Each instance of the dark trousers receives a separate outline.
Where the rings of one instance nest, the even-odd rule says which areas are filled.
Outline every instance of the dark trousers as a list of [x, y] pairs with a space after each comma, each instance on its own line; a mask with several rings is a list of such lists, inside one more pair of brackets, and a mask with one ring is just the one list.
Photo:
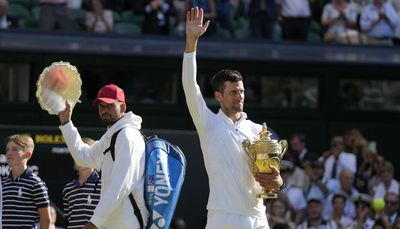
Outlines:
[[282, 29], [282, 36], [283, 40], [307, 41], [307, 36], [311, 20], [310, 17], [299, 17], [293, 18], [289, 17], [285, 17], [283, 18]]
[[253, 17], [250, 18], [250, 34], [251, 38], [260, 39], [272, 40], [273, 38], [274, 32], [274, 28], [275, 20], [271, 19], [266, 13], [267, 12], [260, 12], [257, 16]]
[[67, 9], [66, 4], [41, 4], [39, 25], [40, 29], [47, 30], [54, 30], [58, 29], [63, 30], [71, 30], [72, 26], [68, 8]]

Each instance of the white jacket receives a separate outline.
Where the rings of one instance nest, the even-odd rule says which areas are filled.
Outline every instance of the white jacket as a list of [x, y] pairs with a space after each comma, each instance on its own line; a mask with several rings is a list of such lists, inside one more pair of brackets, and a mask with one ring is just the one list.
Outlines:
[[[141, 127], [142, 118], [130, 112], [128, 112], [107, 130], [100, 139], [90, 146], [84, 144], [79, 133], [71, 121], [64, 125], [59, 127], [62, 133], [71, 154], [77, 164], [82, 166], [89, 167], [101, 170], [101, 179], [102, 183], [100, 200], [90, 221], [98, 227], [113, 229], [140, 229], [139, 224], [134, 214], [134, 211], [128, 196], [132, 193], [141, 212], [145, 225], [149, 214], [145, 206], [144, 197], [144, 185], [145, 145], [141, 133], [138, 131]], [[113, 161], [110, 153], [102, 154], [110, 145], [112, 134], [123, 128], [118, 135], [115, 145], [115, 161]]]

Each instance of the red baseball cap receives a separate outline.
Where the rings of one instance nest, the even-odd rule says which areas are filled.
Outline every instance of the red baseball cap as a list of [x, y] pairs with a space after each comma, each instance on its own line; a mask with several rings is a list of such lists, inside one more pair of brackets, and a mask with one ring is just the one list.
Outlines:
[[117, 86], [113, 84], [110, 84], [103, 87], [98, 91], [97, 98], [93, 101], [92, 105], [95, 106], [96, 106], [99, 101], [109, 104], [119, 101], [125, 103], [125, 95], [123, 90]]

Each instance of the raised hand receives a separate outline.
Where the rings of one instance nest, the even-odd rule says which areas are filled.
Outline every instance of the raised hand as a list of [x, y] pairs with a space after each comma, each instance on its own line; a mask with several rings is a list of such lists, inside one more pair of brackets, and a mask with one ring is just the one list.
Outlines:
[[65, 103], [66, 107], [64, 111], [62, 111], [58, 114], [61, 125], [63, 125], [67, 123], [71, 120], [72, 114], [72, 109], [71, 105], [67, 100]]
[[196, 50], [198, 37], [199, 38], [202, 34], [204, 34], [208, 27], [210, 22], [209, 19], [207, 22], [203, 23], [203, 19], [204, 15], [203, 9], [196, 7], [197, 8], [192, 8], [187, 12], [186, 17], [186, 43], [185, 52], [192, 52]]

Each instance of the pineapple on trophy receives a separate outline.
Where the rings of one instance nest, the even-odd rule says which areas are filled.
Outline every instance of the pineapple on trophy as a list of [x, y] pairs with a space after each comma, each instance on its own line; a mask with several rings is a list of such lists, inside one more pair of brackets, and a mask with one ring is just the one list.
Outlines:
[[[270, 138], [271, 134], [268, 130], [266, 123], [263, 123], [258, 139], [251, 141], [247, 139], [243, 141], [242, 145], [243, 145], [245, 151], [249, 157], [251, 162], [250, 167], [253, 173], [259, 172], [268, 174], [272, 173], [271, 167], [275, 167], [279, 171], [281, 161], [283, 156], [288, 148], [288, 144], [286, 140], [279, 141]], [[273, 190], [263, 190], [263, 192], [256, 195], [259, 198], [277, 198], [277, 193]]]

